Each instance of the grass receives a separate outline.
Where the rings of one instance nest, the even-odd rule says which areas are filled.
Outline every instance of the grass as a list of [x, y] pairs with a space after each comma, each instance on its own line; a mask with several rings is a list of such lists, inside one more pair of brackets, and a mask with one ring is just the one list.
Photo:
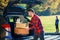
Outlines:
[[[55, 22], [56, 16], [40, 16], [40, 18], [42, 22], [44, 29], [45, 32], [55, 32], [56, 31], [55, 26]], [[60, 21], [60, 16], [58, 16], [58, 17]], [[60, 30], [60, 25], [59, 26], [59, 32]], [[60, 24], [60, 22], [58, 23]]]

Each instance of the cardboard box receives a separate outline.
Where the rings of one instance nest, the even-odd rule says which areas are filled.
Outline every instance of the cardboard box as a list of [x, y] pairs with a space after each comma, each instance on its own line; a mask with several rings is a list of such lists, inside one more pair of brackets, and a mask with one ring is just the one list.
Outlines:
[[19, 35], [19, 34], [24, 35], [28, 35], [29, 34], [29, 30], [27, 30], [24, 28], [15, 28], [14, 32]]
[[18, 24], [16, 21], [16, 28], [25, 28], [29, 26], [28, 23], [23, 23], [19, 22]]
[[29, 27], [28, 23], [24, 23], [18, 22], [20, 23], [16, 22], [16, 26], [14, 30], [15, 33], [19, 35], [19, 34], [24, 35], [28, 35], [29, 34], [29, 30], [25, 30], [28, 28], [29, 28]]

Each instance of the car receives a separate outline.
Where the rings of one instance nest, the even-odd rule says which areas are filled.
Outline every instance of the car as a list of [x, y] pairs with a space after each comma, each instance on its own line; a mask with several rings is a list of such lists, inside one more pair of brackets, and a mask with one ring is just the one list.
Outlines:
[[[18, 0], [17, 1], [11, 1], [8, 3], [8, 6], [4, 9], [3, 15], [6, 19], [10, 25], [11, 27], [11, 32], [12, 34], [11, 35], [12, 35], [12, 37], [20, 36], [19, 35], [14, 34], [14, 28], [15, 26], [14, 25], [15, 25], [16, 20], [17, 16], [23, 15], [25, 19], [26, 18], [29, 21], [28, 18], [26, 18], [28, 14], [27, 14], [27, 12], [26, 12], [28, 8], [30, 8], [36, 4], [41, 4], [42, 3], [41, 1], [37, 1], [37, 0], [30, 0], [30, 1], [27, 1], [27, 0], [22, 0], [22, 1]], [[33, 30], [30, 30], [30, 33], [29, 36], [34, 34]], [[25, 8], [23, 7], [23, 5], [21, 7], [20, 4], [24, 4], [25, 5]], [[31, 4], [34, 4], [34, 5]], [[21, 36], [21, 35], [20, 35]]]

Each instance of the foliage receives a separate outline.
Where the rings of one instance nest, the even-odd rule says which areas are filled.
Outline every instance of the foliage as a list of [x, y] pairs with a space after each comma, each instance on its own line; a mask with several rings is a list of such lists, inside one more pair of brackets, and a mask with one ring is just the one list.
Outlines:
[[9, 1], [10, 0], [0, 0], [0, 8], [2, 8], [2, 9], [7, 6], [7, 5]]
[[[55, 14], [56, 16], [57, 12], [60, 12], [60, 1], [58, 0], [44, 0], [46, 1], [42, 0], [41, 0], [43, 3], [44, 4], [36, 5], [32, 8], [36, 10], [34, 11], [41, 12], [43, 12], [49, 9], [48, 8], [50, 8], [49, 11], [50, 9], [50, 15], [51, 15]], [[40, 13], [42, 14], [44, 13]], [[45, 12], [45, 14], [46, 14], [46, 13]]]

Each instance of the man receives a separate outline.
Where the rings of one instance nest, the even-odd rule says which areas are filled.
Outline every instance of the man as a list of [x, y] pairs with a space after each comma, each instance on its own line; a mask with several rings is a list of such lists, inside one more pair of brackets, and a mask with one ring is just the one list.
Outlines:
[[34, 30], [34, 40], [38, 40], [39, 37], [41, 39], [39, 40], [44, 40], [44, 34], [43, 27], [39, 18], [35, 13], [36, 12], [32, 9], [28, 9], [28, 15], [32, 17], [30, 22], [29, 25], [30, 23], [29, 27], [30, 26], [29, 30], [35, 29]]
[[56, 32], [59, 32], [59, 27], [58, 29], [59, 20], [57, 15], [56, 17], [55, 24], [56, 28]]

